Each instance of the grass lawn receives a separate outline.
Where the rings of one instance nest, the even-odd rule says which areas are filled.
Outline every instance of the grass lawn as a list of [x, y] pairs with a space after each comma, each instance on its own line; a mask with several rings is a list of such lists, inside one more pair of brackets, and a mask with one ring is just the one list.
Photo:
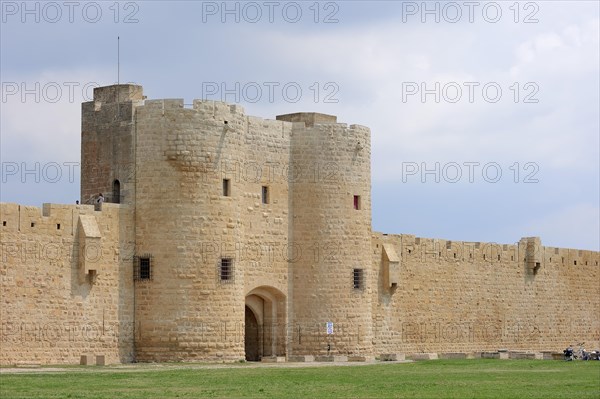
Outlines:
[[41, 370], [31, 373], [0, 375], [0, 398], [220, 398], [479, 398], [600, 398], [600, 362], [573, 362], [530, 360], [443, 360], [406, 363], [324, 367], [250, 367], [246, 365], [234, 365], [230, 368], [166, 367], [162, 369], [149, 369], [142, 365], [133, 369], [89, 368], [71, 368], [58, 372], [45, 372]]

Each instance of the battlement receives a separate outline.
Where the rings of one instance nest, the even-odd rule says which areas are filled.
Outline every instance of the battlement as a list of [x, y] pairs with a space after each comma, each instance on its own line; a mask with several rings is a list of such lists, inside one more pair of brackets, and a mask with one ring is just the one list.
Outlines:
[[570, 266], [598, 266], [600, 262], [599, 255], [597, 251], [542, 246], [540, 237], [525, 237], [512, 244], [501, 244], [493, 242], [479, 242], [457, 241], [442, 239], [415, 237], [417, 236], [406, 234], [389, 234], [373, 232], [373, 243], [382, 243], [392, 242], [396, 243], [396, 249], [403, 259], [426, 259], [430, 261], [443, 261], [497, 263], [497, 262], [516, 263], [525, 262], [531, 270], [537, 267], [535, 263], [539, 263], [538, 267], [542, 267], [546, 264], [551, 264]]
[[295, 113], [280, 115], [276, 116], [276, 120], [291, 122], [304, 122], [306, 127], [311, 127], [317, 124], [333, 123], [337, 123], [337, 116], [319, 113], [311, 112], [298, 112], [300, 113]]
[[158, 110], [169, 110], [184, 109], [192, 111], [203, 111], [206, 113], [212, 113], [216, 114], [225, 113], [243, 115], [245, 115], [245, 111], [242, 106], [235, 104], [230, 104], [225, 102], [208, 100], [194, 99], [191, 108], [187, 108], [183, 98], [176, 99], [153, 99], [144, 101], [144, 105], [147, 109]]
[[141, 106], [145, 112], [155, 113], [159, 111], [162, 115], [170, 111], [177, 111], [182, 113], [199, 114], [206, 120], [212, 119], [219, 121], [231, 128], [244, 123], [243, 121], [254, 124], [258, 124], [268, 128], [279, 127], [286, 124], [293, 128], [312, 128], [325, 131], [341, 128], [345, 132], [355, 131], [370, 134], [369, 128], [363, 125], [357, 124], [338, 123], [337, 116], [311, 112], [300, 112], [276, 116], [276, 120], [254, 116], [246, 115], [245, 110], [242, 106], [221, 101], [194, 99], [191, 108], [186, 106], [183, 98], [178, 99], [157, 99], [145, 100]]
[[94, 88], [93, 94], [94, 102], [107, 103], [113, 103], [135, 101], [140, 101], [146, 99], [143, 95], [143, 87], [139, 85], [125, 84], [121, 84], [117, 85], [114, 85]]
[[[223, 120], [225, 124], [229, 124], [228, 115], [232, 120], [236, 117], [247, 117], [243, 106], [220, 101], [200, 99], [193, 99], [191, 109], [182, 98], [168, 99], [153, 99], [147, 100], [143, 93], [143, 86], [131, 85], [113, 85], [94, 89], [94, 97], [95, 111], [101, 110], [103, 104], [135, 101], [140, 102], [135, 106], [141, 106], [147, 111], [159, 111], [163, 114], [167, 111], [197, 112], [218, 120]], [[289, 123], [295, 127], [300, 128], [304, 127], [311, 128], [320, 125], [338, 126], [346, 130], [370, 130], [362, 125], [354, 124], [338, 123], [337, 116], [313, 112], [299, 112], [281, 115], [277, 115], [275, 119], [266, 119], [247, 116], [255, 121], [260, 120], [266, 123], [277, 121], [281, 123]]]
[[119, 210], [122, 206], [118, 204], [103, 203], [101, 210], [95, 210], [94, 205], [71, 205], [44, 203], [42, 208], [11, 203], [0, 203], [0, 219], [2, 232], [20, 232], [24, 234], [48, 234], [54, 236], [59, 235], [73, 235], [76, 227], [79, 215], [101, 215], [105, 217], [117, 220]]

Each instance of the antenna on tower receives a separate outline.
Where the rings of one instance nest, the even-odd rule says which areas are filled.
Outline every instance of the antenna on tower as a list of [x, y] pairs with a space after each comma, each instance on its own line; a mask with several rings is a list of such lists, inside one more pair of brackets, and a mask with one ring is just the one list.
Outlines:
[[117, 88], [116, 93], [117, 99], [116, 97], [117, 103], [117, 114], [120, 118], [120, 97], [119, 93], [120, 93], [119, 87], [120, 83], [120, 38], [118, 35], [117, 40]]

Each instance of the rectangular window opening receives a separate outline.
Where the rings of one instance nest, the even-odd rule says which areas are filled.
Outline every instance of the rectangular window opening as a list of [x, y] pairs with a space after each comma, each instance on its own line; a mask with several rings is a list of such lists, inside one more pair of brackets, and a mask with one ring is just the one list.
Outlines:
[[220, 264], [219, 267], [219, 277], [221, 281], [225, 282], [229, 281], [233, 281], [233, 259], [231, 258], [221, 258]]
[[353, 204], [354, 209], [356, 210], [360, 210], [361, 208], [361, 200], [360, 196], [356, 195], [354, 195]]
[[57, 226], [57, 230], [60, 230], [61, 225], [59, 224], [55, 225]]
[[35, 223], [33, 222], [31, 222], [31, 227], [35, 227]]
[[577, 265], [577, 261], [575, 259], [574, 261], [574, 265]]
[[353, 288], [356, 289], [363, 289], [364, 287], [364, 273], [363, 269], [353, 269]]
[[3, 226], [6, 226], [7, 224], [7, 222], [5, 221], [3, 221]]
[[229, 197], [230, 195], [231, 197], [231, 186], [230, 179], [223, 179], [223, 196]]
[[266, 186], [262, 186], [262, 203], [265, 204], [269, 204], [269, 188]]
[[144, 280], [152, 280], [152, 255], [145, 255], [143, 256], [135, 257], [134, 278], [135, 281]]

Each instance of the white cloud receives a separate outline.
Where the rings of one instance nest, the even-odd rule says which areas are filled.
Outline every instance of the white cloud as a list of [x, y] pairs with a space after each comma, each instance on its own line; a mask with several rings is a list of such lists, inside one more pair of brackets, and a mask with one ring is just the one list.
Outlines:
[[[93, 88], [106, 84], [108, 73], [101, 71], [53, 70], [55, 71], [41, 71], [37, 74], [3, 76], [2, 87], [11, 91], [3, 93], [2, 117], [2, 160], [26, 160], [30, 161], [79, 160], [79, 142], [81, 127], [81, 103], [93, 99]], [[22, 148], [24, 142], [28, 145], [25, 152]]]
[[[403, 24], [388, 1], [384, 13], [371, 11], [366, 19], [361, 16], [370, 3], [355, 3], [340, 17], [341, 23], [328, 26], [272, 24], [202, 24], [186, 4], [169, 9], [156, 2], [144, 7], [141, 23], [127, 27], [128, 77], [143, 84], [150, 98], [180, 97], [199, 98], [201, 81], [301, 81], [307, 93], [297, 104], [284, 102], [243, 104], [249, 114], [267, 117], [286, 112], [314, 111], [338, 114], [338, 121], [366, 125], [372, 129], [373, 182], [396, 188], [387, 195], [405, 198], [407, 186], [398, 184], [402, 161], [498, 162], [505, 168], [516, 162], [538, 162], [543, 183], [527, 189], [522, 185], [504, 185], [497, 196], [471, 206], [493, 210], [498, 220], [512, 220], [502, 198], [520, 198], [519, 206], [530, 210], [520, 229], [542, 229], [540, 236], [556, 237], [556, 245], [575, 246], [574, 240], [587, 244], [597, 240], [597, 208], [579, 204], [598, 202], [599, 136], [599, 37], [598, 3], [539, 2], [538, 24], [513, 24], [507, 2], [502, 23], [420, 23], [418, 16]], [[113, 23], [100, 26], [85, 26], [85, 41], [64, 33], [73, 27], [63, 25], [61, 40], [55, 40], [53, 28], [36, 24], [33, 36], [22, 26], [10, 37], [12, 25], [3, 26], [3, 82], [86, 82], [113, 83], [114, 71], [81, 66], [81, 58], [109, 63], [106, 54], [112, 44], [101, 50], [88, 46], [88, 39], [100, 45], [116, 35]], [[2, 104], [2, 159], [79, 160], [80, 102], [49, 104], [21, 103], [12, 99]], [[429, 95], [423, 104], [418, 94], [403, 102], [402, 87], [407, 81], [428, 84], [456, 82], [464, 88], [462, 100], [455, 104], [444, 98], [436, 104]], [[339, 84], [338, 103], [314, 102], [307, 87], [314, 82], [333, 82]], [[498, 103], [489, 103], [482, 98], [481, 86], [492, 81], [502, 88], [502, 97]], [[44, 32], [50, 44], [43, 55], [52, 58], [51, 68], [31, 55], [43, 50], [36, 38]], [[464, 82], [479, 82], [474, 103], [470, 103]], [[389, 219], [395, 209], [374, 209], [374, 219]], [[561, 190], [574, 185], [586, 188], [577, 197], [566, 195]], [[487, 238], [510, 228], [488, 226]], [[457, 228], [457, 236], [471, 236], [461, 232], [461, 219], [447, 221]], [[527, 94], [540, 101], [529, 104], [522, 102]], [[514, 101], [514, 82], [518, 82], [519, 102]], [[442, 206], [451, 209], [460, 205], [445, 200]], [[39, 51], [21, 53], [17, 49], [38, 47]], [[510, 239], [527, 235], [510, 230]], [[536, 198], [548, 198], [548, 202], [536, 203]], [[30, 73], [17, 73], [23, 65]], [[10, 46], [12, 59], [4, 56]], [[572, 217], [581, 228], [569, 224]], [[566, 226], [552, 234], [554, 226]], [[486, 185], [468, 190], [486, 190]], [[524, 87], [529, 81], [537, 86]]]

